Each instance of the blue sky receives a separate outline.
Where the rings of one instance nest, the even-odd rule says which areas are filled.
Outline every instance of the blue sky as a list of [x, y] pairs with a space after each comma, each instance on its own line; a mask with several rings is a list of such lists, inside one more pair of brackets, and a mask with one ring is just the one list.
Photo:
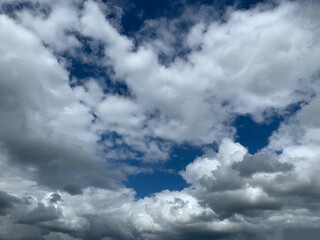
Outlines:
[[[227, 7], [233, 7], [236, 9], [247, 9], [265, 1], [211, 1], [197, 1], [177, 2], [173, 3], [170, 1], [160, 0], [158, 1], [137, 1], [129, 2], [129, 8], [125, 9], [121, 19], [121, 33], [132, 37], [142, 28], [145, 21], [160, 18], [172, 19], [179, 18], [184, 12], [185, 8], [192, 7], [198, 7], [202, 5], [209, 6], [214, 6], [214, 10], [221, 16]], [[188, 186], [178, 172], [183, 170], [191, 161], [203, 154], [202, 148], [207, 146], [196, 146], [186, 143], [181, 145], [173, 145], [169, 155], [169, 161], [164, 164], [159, 164], [152, 173], [143, 173], [132, 176], [125, 183], [127, 187], [134, 188], [137, 193], [138, 198], [147, 196], [153, 193], [159, 192], [166, 189], [173, 190], [181, 190]], [[267, 123], [257, 123], [248, 115], [240, 115], [235, 117], [234, 124], [236, 129], [237, 141], [247, 148], [252, 155], [268, 144], [268, 139], [271, 135], [273, 131], [277, 129], [282, 119], [281, 116], [271, 116]], [[88, 64], [83, 63], [77, 59], [71, 58], [72, 64], [70, 67], [70, 78], [75, 77], [79, 80], [88, 78], [93, 77], [102, 77], [108, 86], [108, 90], [119, 95], [129, 95], [128, 88], [125, 83], [112, 82], [105, 72], [105, 69], [95, 65], [94, 63]], [[93, 54], [89, 45], [85, 43], [83, 50], [88, 54]], [[103, 45], [98, 47], [96, 54], [103, 58]], [[183, 26], [190, 28], [192, 25], [186, 21]], [[183, 30], [177, 29], [177, 31], [184, 31]], [[170, 172], [166, 171], [169, 167]], [[111, 17], [114, 17], [111, 13]]]
[[128, 240], [196, 239], [247, 240], [254, 239], [277, 240], [314, 239], [319, 235], [320, 207], [318, 201], [320, 194], [319, 176], [320, 142], [319, 106], [320, 6], [317, 1], [283, 0], [268, 1], [216, 0], [151, 1], [109, 0], [0, 0], [0, 166], [3, 171], [0, 177], [0, 239], [73, 240]]

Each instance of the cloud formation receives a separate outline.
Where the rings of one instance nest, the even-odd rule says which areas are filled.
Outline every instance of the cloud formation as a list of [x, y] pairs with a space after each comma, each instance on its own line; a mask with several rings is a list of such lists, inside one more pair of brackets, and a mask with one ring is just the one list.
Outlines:
[[[141, 30], [131, 36], [125, 35], [121, 29], [121, 4], [116, 2], [91, 1], [3, 0], [0, 4], [0, 166], [2, 170], [0, 177], [0, 239], [69, 239], [220, 239], [224, 240], [243, 239], [298, 239], [298, 235], [311, 240], [319, 235], [320, 187], [319, 182], [320, 136], [319, 105], [320, 33], [319, 2], [278, 1], [274, 4], [262, 3], [246, 10], [228, 7], [218, 19], [192, 16], [208, 16], [208, 12], [215, 11], [214, 6], [185, 6], [185, 11], [180, 17], [168, 19], [163, 18], [146, 20]], [[147, 171], [169, 160], [172, 147], [180, 144], [213, 148], [191, 162], [179, 173], [189, 186], [180, 191], [165, 190], [137, 200], [135, 190], [124, 186], [123, 182], [131, 174]], [[238, 115], [249, 115], [258, 123], [266, 122], [275, 114], [285, 119], [269, 139], [269, 144], [256, 154], [249, 154], [247, 149], [236, 141], [236, 129], [232, 124]], [[75, 64], [91, 64], [100, 74], [82, 78], [70, 73]], [[127, 92], [109, 90], [117, 84], [122, 84]], [[185, 30], [178, 24], [190, 19]], [[287, 109], [293, 105], [298, 107], [294, 113]], [[155, 37], [143, 36], [155, 30]], [[183, 42], [177, 47], [178, 38]]]

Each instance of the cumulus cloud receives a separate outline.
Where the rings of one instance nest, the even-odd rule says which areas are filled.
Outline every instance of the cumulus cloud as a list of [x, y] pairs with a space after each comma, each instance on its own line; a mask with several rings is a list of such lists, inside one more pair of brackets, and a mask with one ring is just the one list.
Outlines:
[[[0, 33], [1, 37], [1, 53], [3, 57], [1, 61], [1, 110], [2, 114], [1, 123], [1, 148], [9, 161], [20, 165], [29, 171], [33, 178], [37, 178], [40, 183], [58, 188], [69, 183], [76, 184], [81, 186], [96, 183], [111, 187], [115, 183], [99, 166], [104, 165], [107, 171], [108, 166], [96, 157], [91, 154], [94, 150], [94, 144], [99, 138], [92, 124], [93, 116], [89, 108], [79, 102], [68, 83], [68, 76], [66, 71], [58, 62], [54, 55], [41, 44], [41, 40], [31, 32], [17, 24], [5, 15], [1, 15], [0, 21], [1, 27]], [[83, 173], [78, 175], [78, 170]], [[98, 170], [102, 174], [97, 174]]]
[[[110, 19], [108, 14], [118, 8], [110, 8], [101, 1], [4, 1], [0, 1], [0, 167], [2, 171], [0, 178], [0, 239], [155, 239], [293, 239], [303, 235], [305, 239], [314, 239], [319, 233], [320, 188], [319, 179], [320, 140], [319, 103], [319, 60], [320, 53], [319, 4], [314, 1], [280, 1], [275, 4], [260, 4], [248, 10], [227, 9], [222, 18], [196, 18], [192, 15], [195, 8], [189, 7], [180, 18], [168, 20], [164, 18], [149, 20], [134, 38], [119, 32], [119, 21]], [[193, 160], [179, 173], [189, 186], [180, 191], [165, 190], [137, 200], [135, 189], [126, 188], [122, 183], [128, 175], [152, 169], [154, 163], [169, 161], [171, 146], [187, 144], [203, 147], [214, 146], [209, 152]], [[271, 112], [286, 117], [270, 138], [268, 144], [259, 153], [249, 154], [247, 149], [235, 140], [236, 128], [232, 125], [237, 116], [248, 113], [257, 123], [266, 122]], [[70, 66], [75, 62], [86, 63], [96, 58], [96, 68], [103, 69], [101, 78], [71, 76]], [[107, 90], [115, 83], [125, 84], [128, 94]], [[86, 50], [87, 40], [94, 46], [101, 46], [103, 54], [98, 55]], [[201, 8], [195, 12], [195, 16], [205, 16], [215, 8], [208, 6], [209, 10]], [[187, 30], [182, 30], [178, 25], [190, 16], [190, 21]], [[156, 30], [155, 38], [142, 36], [151, 29]], [[287, 113], [288, 106], [299, 104], [298, 111]], [[178, 38], [184, 42], [179, 49], [174, 49]], [[132, 159], [136, 166], [127, 165]]]
[[[314, 45], [318, 37], [307, 29], [316, 28], [316, 23], [312, 14], [308, 15], [309, 9], [298, 10], [298, 4], [284, 3], [274, 9], [259, 7], [245, 12], [237, 11], [231, 11], [225, 24], [217, 21], [205, 25], [200, 23], [192, 28], [188, 37], [192, 51], [185, 59], [177, 57], [166, 67], [159, 63], [157, 52], [149, 42], [142, 43], [137, 52], [132, 52], [132, 42], [125, 36], [119, 35], [103, 16], [103, 13], [96, 4], [88, 2], [85, 6], [85, 13], [81, 19], [85, 34], [92, 36], [106, 44], [106, 61], [114, 67], [115, 75], [119, 78], [124, 78], [135, 96], [131, 101], [137, 102], [147, 114], [157, 112], [144, 122], [148, 135], [152, 134], [159, 137], [179, 142], [188, 141], [196, 144], [222, 140], [226, 136], [234, 135], [234, 129], [228, 125], [233, 119], [233, 114], [251, 114], [257, 121], [263, 121], [263, 114], [268, 109], [275, 109], [279, 111], [290, 104], [308, 100], [313, 93], [308, 85], [311, 76], [318, 70], [317, 58], [319, 49]], [[195, 33], [201, 41], [196, 44], [201, 48], [193, 48]], [[304, 21], [308, 21], [309, 27], [305, 27]], [[288, 33], [285, 38], [281, 37], [284, 32]], [[101, 25], [105, 25], [103, 29], [97, 28]], [[313, 45], [310, 49], [305, 47]]]
[[282, 163], [276, 160], [272, 159], [271, 159], [267, 156], [260, 154], [256, 154], [258, 155], [252, 156], [249, 155], [245, 157], [243, 161], [232, 164], [232, 168], [238, 170], [240, 175], [244, 177], [248, 177], [255, 173], [260, 172], [275, 172], [288, 171], [292, 169], [294, 165], [289, 163]]

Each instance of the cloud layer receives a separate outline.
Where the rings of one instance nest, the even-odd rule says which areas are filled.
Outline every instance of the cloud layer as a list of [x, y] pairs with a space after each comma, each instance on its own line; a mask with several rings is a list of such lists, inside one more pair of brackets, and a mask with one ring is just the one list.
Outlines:
[[[319, 107], [320, 33], [319, 2], [282, 1], [260, 4], [246, 11], [231, 6], [219, 17], [206, 18], [209, 12], [215, 12], [214, 6], [185, 6], [185, 13], [172, 19], [160, 18], [145, 21], [141, 30], [129, 37], [122, 33], [121, 23], [122, 9], [116, 1], [105, 4], [101, 1], [11, 1], [1, 0], [0, 5], [0, 164], [2, 171], [0, 177], [0, 239], [104, 239], [245, 239], [297, 239], [301, 237], [312, 240], [319, 235], [320, 187], [319, 183], [320, 135]], [[128, 175], [146, 171], [151, 172], [157, 165], [170, 160], [171, 149], [180, 143], [205, 148], [204, 155], [195, 159], [179, 172], [189, 186], [180, 191], [165, 190], [137, 200], [134, 189], [126, 188], [123, 183]], [[285, 119], [269, 139], [269, 144], [256, 154], [250, 154], [246, 148], [236, 141], [236, 130], [233, 123], [238, 115], [249, 115], [258, 123], [266, 123], [274, 114]], [[92, 66], [96, 73], [82, 78], [71, 72], [76, 64]], [[298, 106], [295, 112], [290, 111], [290, 106]], [[121, 91], [116, 86], [124, 86]]]

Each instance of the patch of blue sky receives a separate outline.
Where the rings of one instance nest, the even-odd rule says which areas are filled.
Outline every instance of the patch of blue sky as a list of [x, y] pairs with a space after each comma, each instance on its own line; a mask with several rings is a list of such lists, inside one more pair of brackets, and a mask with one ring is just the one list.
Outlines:
[[[100, 143], [107, 140], [113, 143], [104, 149], [105, 152], [112, 151], [126, 153], [123, 155], [132, 156], [132, 158], [122, 159], [123, 162], [136, 167], [150, 167], [154, 171], [146, 173], [143, 172], [135, 175], [130, 175], [125, 183], [127, 187], [134, 188], [137, 193], [137, 197], [141, 198], [163, 190], [181, 190], [188, 185], [179, 174], [188, 164], [198, 157], [204, 154], [204, 148], [209, 146], [193, 146], [189, 144], [177, 145], [172, 145], [169, 159], [164, 163], [159, 163], [152, 166], [137, 160], [143, 158], [143, 153], [126, 144], [122, 137], [115, 132], [109, 132], [102, 135]], [[70, 79], [76, 78], [77, 82], [70, 82], [71, 86], [82, 85], [88, 78], [102, 79], [105, 86], [104, 93], [116, 94], [122, 96], [130, 97], [130, 90], [124, 81], [116, 81], [112, 79], [112, 68], [108, 69], [108, 67], [97, 64], [94, 59], [100, 59], [104, 57], [104, 45], [89, 38], [81, 36], [76, 33], [69, 33], [75, 35], [82, 44], [82, 47], [75, 50], [92, 58], [92, 61], [84, 61], [80, 58], [67, 52], [62, 56], [68, 60], [70, 64], [68, 69], [70, 73]], [[140, 31], [145, 20], [163, 17], [167, 19], [179, 17], [183, 12], [185, 6], [181, 3], [174, 3], [168, 0], [159, 0], [151, 1], [141, 0], [132, 2], [124, 13], [121, 19], [122, 29], [122, 34], [132, 37], [137, 31]], [[257, 123], [248, 115], [237, 117], [234, 122], [234, 126], [237, 131], [237, 141], [248, 149], [252, 155], [268, 144], [268, 139], [284, 120], [284, 116], [276, 114], [268, 118], [268, 122]], [[200, 1], [194, 0], [189, 0], [185, 2], [189, 5], [206, 4], [212, 6], [219, 11], [223, 12], [226, 6], [232, 6], [247, 9], [260, 2], [267, 2], [254, 0], [244, 1], [229, 0], [225, 1], [204, 0]], [[182, 57], [188, 54], [188, 50], [180, 43], [181, 39], [177, 38], [177, 42], [172, 43], [177, 51], [174, 56], [168, 56], [164, 54], [160, 54], [159, 59], [161, 63], [165, 64], [177, 56]], [[177, 23], [177, 31], [186, 32], [191, 25], [187, 21], [182, 21]], [[153, 32], [146, 32], [140, 35], [144, 37], [152, 37]], [[289, 110], [291, 115], [298, 109], [294, 107]], [[216, 150], [216, 146], [210, 146]]]
[[[186, 166], [198, 157], [204, 155], [203, 147], [186, 144], [178, 145], [172, 145], [169, 157], [166, 162], [161, 162], [151, 163], [147, 161], [140, 161], [144, 156], [142, 152], [136, 150], [132, 147], [126, 144], [122, 136], [115, 131], [104, 133], [101, 137], [100, 144], [110, 142], [109, 146], [104, 145], [104, 153], [107, 154], [111, 152], [119, 154], [116, 158], [108, 158], [109, 161], [119, 161], [130, 166], [140, 169], [148, 169], [151, 171], [141, 171], [141, 173], [129, 175], [127, 181], [123, 182], [126, 186], [134, 189], [137, 193], [136, 198], [142, 198], [146, 196], [150, 196], [151, 194], [165, 190], [181, 190], [188, 186], [188, 185], [179, 174], [180, 171], [185, 169]], [[125, 158], [121, 158], [120, 153], [124, 153]], [[157, 139], [152, 139], [160, 142], [165, 140]]]
[[138, 199], [143, 198], [147, 196], [150, 196], [155, 193], [160, 192], [164, 190], [177, 191], [181, 190], [188, 186], [188, 185], [184, 180], [178, 173], [165, 171], [163, 170], [157, 169], [150, 173], [142, 173], [135, 175], [130, 175], [126, 183], [126, 187], [133, 188], [136, 192], [136, 198]]
[[112, 80], [108, 75], [105, 67], [101, 67], [94, 64], [81, 62], [76, 59], [72, 59], [72, 64], [68, 70], [70, 74], [69, 76], [71, 80], [74, 77], [76, 77], [77, 81], [71, 81], [70, 83], [71, 87], [77, 86], [79, 85], [83, 85], [88, 79], [93, 78], [97, 80], [102, 80], [103, 90], [105, 94], [114, 94], [128, 97], [131, 95], [130, 90], [125, 82], [117, 80]]
[[247, 115], [243, 115], [237, 117], [234, 124], [237, 130], [237, 135], [236, 140], [242, 145], [247, 148], [249, 153], [253, 154], [264, 147], [268, 144], [268, 140], [274, 130], [278, 129], [279, 125], [284, 118], [280, 116], [272, 116], [268, 122], [258, 123], [253, 120], [251, 116]]
[[133, 36], [138, 31], [141, 29], [146, 19], [147, 20], [163, 17], [167, 19], [171, 18], [175, 18], [181, 15], [183, 11], [183, 6], [182, 1], [158, 0], [149, 1], [147, 0], [137, 0], [135, 1], [131, 1], [129, 5], [130, 6], [124, 14], [122, 18], [121, 23], [123, 27], [123, 33], [129, 36]]
[[[117, 156], [112, 157], [109, 154], [108, 159], [112, 161], [121, 161], [130, 165], [136, 166], [138, 167], [142, 167], [144, 163], [141, 160], [144, 156], [143, 152], [139, 151], [135, 149], [131, 146], [127, 144], [126, 143], [123, 137], [115, 131], [109, 131], [102, 134], [100, 139], [98, 142], [103, 148], [102, 153], [103, 155], [107, 154], [111, 152], [118, 152]], [[125, 158], [121, 157], [125, 155]]]
[[[124, 184], [128, 187], [134, 188], [137, 193], [137, 198], [142, 198], [157, 192], [162, 191], [167, 189], [171, 191], [175, 190], [178, 191], [188, 186], [188, 185], [179, 174], [179, 171], [184, 170], [187, 165], [197, 158], [205, 154], [205, 149], [210, 148], [217, 151], [217, 146], [213, 144], [205, 146], [195, 146], [188, 144], [184, 144], [180, 145], [176, 145], [172, 146], [168, 161], [161, 165], [153, 166], [154, 171], [150, 173], [140, 173], [136, 175], [129, 176], [128, 181]], [[237, 135], [235, 140], [247, 148], [250, 154], [254, 154], [264, 147], [268, 145], [269, 138], [272, 134], [272, 133], [278, 129], [281, 122], [285, 121], [288, 117], [293, 115], [300, 109], [301, 103], [297, 103], [289, 106], [284, 110], [285, 114], [281, 115], [275, 113], [268, 117], [266, 121], [261, 123], [254, 121], [250, 115], [241, 115], [236, 118], [233, 124], [237, 131]]]
[[35, 14], [39, 15], [44, 19], [48, 18], [51, 12], [51, 8], [49, 5], [51, 4], [37, 2], [21, 1], [13, 1], [9, 3], [3, 3], [0, 7], [0, 14], [5, 14], [10, 17], [14, 19], [17, 19], [17, 13], [23, 10], [27, 10], [32, 12]]
[[[105, 94], [109, 93], [129, 97], [130, 95], [130, 91], [126, 83], [118, 79], [114, 79], [114, 73], [112, 68], [113, 67], [99, 64], [99, 60], [103, 59], [104, 53], [105, 48], [103, 44], [86, 37], [80, 35], [76, 33], [70, 33], [77, 37], [77, 39], [81, 42], [82, 46], [73, 50], [75, 52], [71, 52], [65, 51], [61, 56], [62, 58], [67, 60], [68, 64], [67, 69], [69, 72], [70, 86], [73, 87], [84, 84], [88, 79], [92, 78], [98, 80], [101, 84], [103, 88]], [[86, 60], [81, 59], [81, 55], [87, 56]]]
[[235, 0], [188, 0], [184, 2], [182, 1], [158, 0], [148, 1], [150, 0], [136, 0], [134, 1], [129, 1], [129, 6], [125, 12], [121, 20], [121, 23], [123, 27], [123, 33], [129, 36], [133, 36], [136, 32], [140, 30], [143, 25], [145, 20], [159, 18], [164, 17], [167, 19], [177, 18], [184, 12], [186, 5], [190, 6], [194, 6], [201, 5], [205, 4], [209, 6], [213, 6], [216, 11], [222, 14], [227, 6], [234, 6], [239, 9], [248, 9], [254, 6], [259, 3], [264, 2], [275, 2], [268, 0], [241, 0], [243, 1]]
[[270, 116], [268, 116], [264, 122], [258, 122], [254, 121], [250, 115], [241, 115], [236, 118], [234, 122], [234, 126], [237, 130], [236, 141], [247, 148], [250, 154], [254, 154], [260, 150], [264, 147], [268, 145], [269, 138], [272, 134], [272, 133], [278, 129], [280, 124], [287, 118], [295, 114], [301, 107], [301, 102], [288, 106], [283, 112], [286, 113], [282, 115], [275, 113]]
[[194, 146], [186, 144], [181, 145], [176, 145], [171, 148], [169, 160], [162, 164], [159, 164], [155, 166], [152, 166], [153, 171], [148, 173], [143, 172], [136, 175], [132, 175], [128, 177], [128, 181], [125, 183], [127, 187], [133, 188], [137, 193], [136, 197], [141, 198], [152, 195], [153, 193], [160, 192], [164, 190], [179, 191], [189, 186], [184, 180], [179, 173], [180, 171], [185, 169], [188, 164], [198, 157], [204, 154], [202, 147]]
[[167, 161], [163, 163], [159, 163], [155, 165], [149, 165], [153, 171], [149, 172], [142, 172], [136, 175], [132, 175], [128, 177], [128, 181], [124, 184], [128, 187], [135, 189], [137, 198], [142, 198], [146, 196], [150, 196], [151, 194], [165, 190], [175, 191], [179, 191], [189, 186], [181, 176], [179, 173], [180, 171], [184, 170], [187, 165], [192, 162], [198, 157], [203, 156], [206, 148], [217, 148], [212, 145], [202, 146], [196, 146], [184, 143], [180, 145], [173, 145], [170, 152], [170, 155]]

